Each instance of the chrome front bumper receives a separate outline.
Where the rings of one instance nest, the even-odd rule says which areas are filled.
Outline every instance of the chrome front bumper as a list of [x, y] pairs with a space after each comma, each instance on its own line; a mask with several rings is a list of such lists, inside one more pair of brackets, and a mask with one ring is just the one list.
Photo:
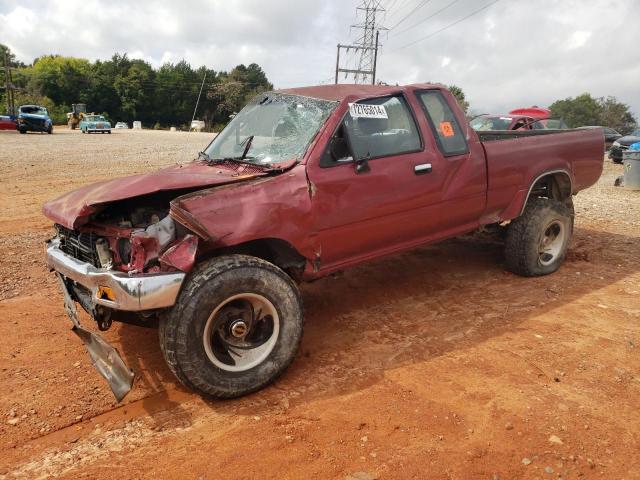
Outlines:
[[[175, 303], [186, 274], [181, 272], [129, 275], [124, 272], [96, 268], [92, 265], [81, 261], [68, 255], [60, 249], [60, 242], [58, 238], [51, 239], [46, 248], [46, 259], [48, 266], [65, 277], [74, 281], [88, 289], [92, 294], [92, 300], [96, 303], [113, 309], [129, 311], [140, 311], [171, 307]], [[98, 297], [99, 287], [109, 287], [115, 295], [115, 301]]]

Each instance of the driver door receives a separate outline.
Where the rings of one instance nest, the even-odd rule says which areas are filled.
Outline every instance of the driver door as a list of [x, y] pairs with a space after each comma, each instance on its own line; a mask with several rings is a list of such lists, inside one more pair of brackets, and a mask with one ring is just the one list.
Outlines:
[[[412, 243], [435, 229], [439, 223], [437, 207], [439, 190], [436, 186], [442, 179], [440, 174], [431, 174], [435, 165], [441, 165], [442, 159], [435, 149], [426, 149], [414, 114], [403, 94], [372, 99], [357, 103], [383, 107], [387, 118], [353, 117], [351, 108], [335, 132], [318, 164], [309, 165], [308, 176], [315, 188], [312, 204], [315, 227], [321, 248], [321, 269], [334, 270], [345, 264], [382, 254]], [[365, 160], [354, 164], [352, 155]]]

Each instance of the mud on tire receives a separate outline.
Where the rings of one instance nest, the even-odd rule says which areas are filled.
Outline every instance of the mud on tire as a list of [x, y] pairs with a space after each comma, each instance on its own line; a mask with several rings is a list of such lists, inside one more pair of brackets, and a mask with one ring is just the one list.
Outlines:
[[[242, 255], [229, 255], [211, 259], [198, 266], [188, 276], [176, 304], [160, 322], [159, 336], [162, 353], [170, 369], [184, 385], [205, 395], [216, 398], [233, 398], [253, 392], [271, 383], [287, 368], [294, 358], [302, 336], [303, 326], [303, 310], [298, 288], [289, 276], [276, 266], [259, 258]], [[261, 355], [253, 355], [259, 348]], [[247, 332], [245, 336], [235, 335]]]
[[573, 231], [574, 214], [571, 199], [564, 203], [556, 200], [544, 198], [534, 198], [529, 201], [523, 214], [509, 224], [505, 244], [505, 256], [507, 268], [514, 273], [527, 277], [545, 275], [555, 272], [564, 261]]

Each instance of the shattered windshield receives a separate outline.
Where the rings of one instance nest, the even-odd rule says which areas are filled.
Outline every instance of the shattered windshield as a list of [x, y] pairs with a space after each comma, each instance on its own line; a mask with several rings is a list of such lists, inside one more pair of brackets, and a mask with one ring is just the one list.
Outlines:
[[258, 95], [236, 115], [226, 128], [217, 136], [204, 152], [212, 160], [234, 159], [261, 165], [266, 165], [278, 163], [303, 156], [309, 144], [339, 102], [329, 101], [294, 95], [270, 92]]

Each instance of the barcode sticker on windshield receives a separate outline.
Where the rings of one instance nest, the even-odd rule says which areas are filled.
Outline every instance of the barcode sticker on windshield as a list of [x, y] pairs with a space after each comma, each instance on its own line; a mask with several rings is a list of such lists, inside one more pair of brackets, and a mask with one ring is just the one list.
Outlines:
[[380, 105], [373, 105], [354, 103], [349, 104], [350, 113], [353, 118], [369, 118], [388, 119], [387, 111], [384, 106]]

